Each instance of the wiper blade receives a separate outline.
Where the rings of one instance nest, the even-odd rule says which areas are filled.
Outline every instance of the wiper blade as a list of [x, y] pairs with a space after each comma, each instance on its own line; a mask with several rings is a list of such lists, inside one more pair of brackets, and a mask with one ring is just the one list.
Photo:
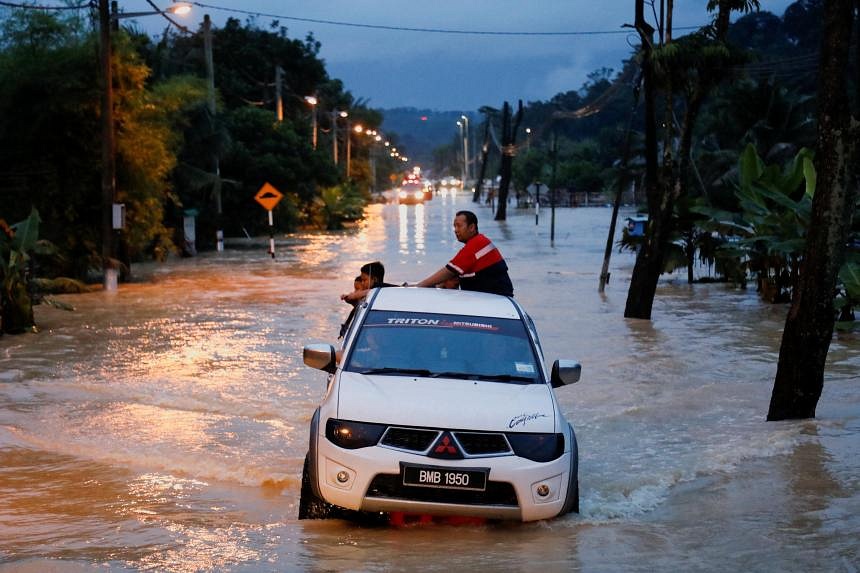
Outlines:
[[434, 372], [430, 377], [437, 378], [452, 378], [472, 380], [483, 380], [507, 382], [521, 382], [532, 383], [535, 381], [534, 377], [530, 377], [506, 374], [487, 374], [477, 373], [455, 372]]
[[434, 372], [430, 377], [437, 378], [452, 378], [472, 380], [477, 379], [481, 376], [480, 375], [473, 373], [458, 372], [452, 371], [446, 372]]
[[402, 374], [422, 376], [426, 377], [431, 375], [431, 371], [426, 369], [415, 369], [391, 367], [381, 367], [377, 368], [371, 368], [358, 371], [361, 374]]
[[476, 376], [480, 379], [505, 382], [515, 382], [534, 383], [536, 378], [532, 377], [506, 374], [480, 374]]

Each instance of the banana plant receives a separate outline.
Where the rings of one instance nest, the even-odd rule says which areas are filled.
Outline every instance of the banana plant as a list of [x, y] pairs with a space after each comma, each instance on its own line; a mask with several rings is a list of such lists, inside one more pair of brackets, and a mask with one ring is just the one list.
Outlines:
[[811, 216], [811, 208], [816, 182], [812, 151], [805, 148], [800, 150], [792, 161], [784, 168], [778, 165], [766, 165], [753, 145], [749, 144], [742, 153], [739, 164], [739, 179], [735, 193], [738, 210], [734, 212], [701, 205], [691, 208], [696, 212], [706, 215], [710, 218], [703, 226], [726, 237], [728, 242], [719, 249], [721, 257], [735, 260], [756, 278], [762, 297], [771, 302], [787, 302], [797, 285], [802, 255]]
[[73, 306], [44, 295], [43, 292], [85, 292], [92, 290], [79, 281], [70, 278], [38, 279], [30, 275], [33, 255], [50, 256], [57, 256], [55, 245], [47, 241], [38, 239], [41, 220], [37, 211], [33, 208], [27, 219], [10, 226], [0, 219], [0, 333], [19, 333], [35, 329], [33, 306], [42, 302], [64, 310], [74, 310]]
[[0, 296], [0, 317], [2, 317], [2, 332], [11, 333], [19, 333], [35, 327], [32, 298], [28, 288], [27, 277], [30, 254], [36, 245], [40, 220], [38, 213], [34, 208], [27, 219], [11, 226], [4, 225], [0, 236]]

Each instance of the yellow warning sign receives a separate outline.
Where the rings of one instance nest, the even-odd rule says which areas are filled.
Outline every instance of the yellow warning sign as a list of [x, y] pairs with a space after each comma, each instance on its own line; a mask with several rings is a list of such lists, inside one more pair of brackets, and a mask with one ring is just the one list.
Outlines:
[[257, 193], [254, 198], [257, 202], [263, 206], [266, 210], [270, 211], [274, 209], [274, 208], [282, 198], [283, 194], [270, 184], [266, 182]]

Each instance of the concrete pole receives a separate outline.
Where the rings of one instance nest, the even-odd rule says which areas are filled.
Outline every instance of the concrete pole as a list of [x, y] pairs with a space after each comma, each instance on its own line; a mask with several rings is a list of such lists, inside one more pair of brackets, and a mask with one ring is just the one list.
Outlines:
[[[463, 140], [465, 164], [465, 171], [466, 179], [470, 179], [472, 178], [469, 159], [469, 120], [466, 115], [460, 115], [464, 122], [464, 140]], [[465, 180], [464, 182], [464, 190], [465, 188]]]
[[318, 134], [317, 105], [313, 103], [312, 108], [312, 137], [313, 149], [317, 150]]
[[103, 286], [106, 291], [116, 291], [118, 287], [118, 269], [114, 266], [113, 239], [113, 204], [115, 200], [115, 153], [111, 57], [112, 53], [111, 38], [111, 17], [108, 0], [99, 0], [100, 63], [102, 74], [101, 120], [102, 136], [101, 156], [102, 162], [101, 192], [102, 198], [102, 258], [104, 275]]
[[[214, 120], [216, 113], [216, 109], [214, 79], [214, 65], [212, 47], [211, 20], [208, 14], [205, 14], [203, 22], [203, 34], [205, 63], [207, 78], [207, 106], [214, 125]], [[216, 183], [215, 195], [216, 211], [216, 251], [221, 253], [224, 249], [224, 242], [222, 224], [222, 204], [221, 187], [219, 183]], [[216, 177], [220, 177], [219, 157], [213, 151], [212, 158], [212, 166]]]
[[347, 118], [346, 125], [346, 175], [349, 180], [351, 173], [351, 133], [350, 120]]
[[332, 137], [333, 161], [336, 166], [338, 163], [338, 153], [337, 130], [337, 121], [338, 113], [336, 109], [331, 112], [332, 118], [332, 129], [331, 127]]
[[276, 115], [278, 123], [283, 121], [283, 106], [282, 93], [283, 71], [282, 67], [278, 65], [275, 70], [276, 80]]

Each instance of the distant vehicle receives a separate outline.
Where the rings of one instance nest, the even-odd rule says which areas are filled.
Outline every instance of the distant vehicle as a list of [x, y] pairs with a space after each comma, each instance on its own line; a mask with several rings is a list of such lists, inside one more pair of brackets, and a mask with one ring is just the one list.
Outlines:
[[533, 322], [514, 299], [493, 294], [454, 290], [391, 287], [372, 291], [358, 310], [344, 343], [341, 359], [331, 344], [314, 344], [303, 347], [304, 364], [329, 373], [328, 390], [311, 420], [309, 450], [304, 462], [299, 509], [299, 519], [379, 516], [379, 512], [531, 521], [551, 518], [579, 510], [578, 451], [575, 432], [560, 410], [553, 389], [579, 381], [581, 366], [575, 361], [557, 360], [547, 369]]
[[404, 178], [398, 191], [398, 202], [401, 204], [412, 204], [423, 203], [426, 199], [425, 188], [420, 176], [414, 173], [408, 173]]
[[462, 184], [461, 180], [455, 177], [443, 177], [439, 183], [440, 187], [449, 189], [462, 188]]

